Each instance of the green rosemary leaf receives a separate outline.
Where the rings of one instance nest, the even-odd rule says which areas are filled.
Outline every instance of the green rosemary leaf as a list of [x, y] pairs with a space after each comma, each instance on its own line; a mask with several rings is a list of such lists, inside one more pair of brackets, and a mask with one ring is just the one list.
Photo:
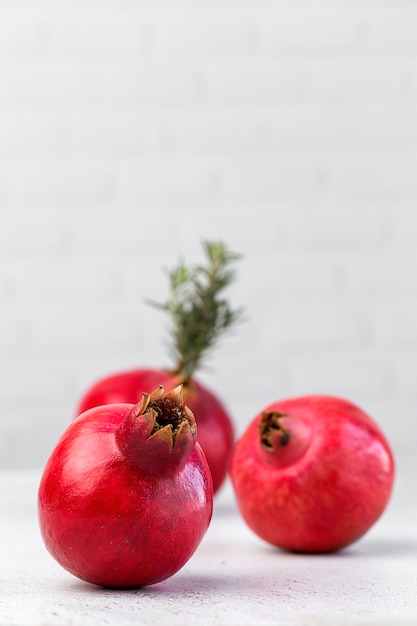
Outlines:
[[240, 259], [240, 255], [232, 252], [220, 241], [211, 242], [203, 241], [203, 248], [206, 259], [206, 265], [186, 266], [182, 259], [168, 274], [170, 289], [170, 295], [168, 300], [163, 304], [147, 301], [155, 308], [166, 311], [171, 316], [172, 328], [171, 332], [172, 338], [171, 353], [176, 362], [175, 372], [186, 378], [190, 377], [201, 365], [209, 349], [213, 347], [220, 335], [241, 319], [242, 309], [232, 310], [226, 300], [218, 295], [235, 280], [235, 271], [229, 266]]

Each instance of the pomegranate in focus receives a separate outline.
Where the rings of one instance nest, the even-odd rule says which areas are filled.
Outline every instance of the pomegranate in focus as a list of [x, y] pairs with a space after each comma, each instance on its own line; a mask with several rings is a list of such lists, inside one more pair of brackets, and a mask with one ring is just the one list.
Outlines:
[[203, 449], [212, 475], [214, 493], [218, 490], [224, 481], [227, 473], [229, 459], [234, 442], [234, 429], [228, 413], [218, 397], [194, 378], [185, 379], [180, 375], [161, 370], [150, 368], [146, 369], [137, 369], [118, 373], [104, 378], [98, 381], [85, 394], [78, 407], [77, 415], [92, 407], [107, 404], [124, 402], [137, 403], [144, 390], [156, 388], [159, 384], [166, 388], [172, 388], [182, 383], [183, 387], [184, 402], [198, 419], [198, 441]]
[[319, 395], [314, 395], [275, 402], [257, 415], [237, 442], [232, 454], [230, 472], [238, 506], [243, 518], [252, 531], [268, 543], [290, 551], [310, 553], [331, 552], [347, 546], [357, 540], [367, 532], [385, 510], [392, 491], [395, 472], [393, 454], [385, 437], [377, 425], [363, 410], [343, 399]]
[[169, 300], [163, 304], [152, 304], [170, 315], [173, 325], [171, 350], [176, 364], [172, 369], [140, 368], [119, 372], [103, 377], [86, 390], [77, 407], [77, 415], [92, 407], [112, 403], [126, 402], [136, 404], [145, 390], [161, 385], [170, 389], [182, 383], [185, 403], [194, 414], [198, 427], [198, 440], [204, 451], [212, 474], [214, 494], [226, 479], [231, 452], [234, 442], [234, 426], [228, 411], [216, 394], [201, 384], [195, 377], [195, 372], [199, 369], [208, 350], [212, 348], [221, 334], [235, 323], [240, 316], [240, 310], [232, 310], [221, 293], [234, 280], [234, 273], [229, 266], [240, 257], [229, 251], [221, 242], [204, 242], [204, 249], [207, 259], [207, 266], [186, 267], [181, 261], [169, 274], [171, 291]]
[[183, 402], [181, 385], [165, 395], [162, 386], [151, 393], [144, 393], [139, 404], [114, 404], [93, 408], [79, 416], [63, 434], [46, 464], [39, 487], [38, 498], [39, 521], [42, 537], [49, 552], [64, 568], [82, 580], [106, 587], [123, 588], [140, 587], [162, 581], [176, 573], [191, 557], [205, 534], [211, 520], [213, 499], [211, 475], [203, 452], [196, 440], [196, 424], [193, 414]]

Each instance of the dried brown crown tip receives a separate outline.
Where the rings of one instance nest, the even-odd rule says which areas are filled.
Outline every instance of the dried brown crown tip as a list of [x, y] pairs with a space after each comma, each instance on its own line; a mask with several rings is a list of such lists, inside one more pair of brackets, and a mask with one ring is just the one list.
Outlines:
[[138, 469], [149, 475], [167, 476], [181, 469], [185, 464], [194, 447], [197, 437], [197, 428], [193, 414], [183, 401], [182, 384], [167, 393], [164, 392], [164, 388], [160, 386], [150, 393], [143, 393], [141, 401], [132, 407], [116, 431], [116, 438], [117, 444], [124, 457]]
[[280, 446], [286, 446], [289, 442], [290, 436], [287, 430], [283, 426], [281, 422], [282, 418], [286, 417], [286, 414], [278, 411], [264, 411], [261, 416], [261, 420], [259, 424], [259, 432], [261, 444], [264, 448], [272, 450], [278, 442]]
[[183, 393], [183, 385], [181, 384], [176, 387], [166, 394], [162, 386], [157, 387], [152, 393], [143, 393], [141, 401], [138, 410], [138, 416], [147, 414], [151, 417], [152, 425], [150, 436], [163, 430], [172, 435], [174, 441], [179, 434], [183, 434], [189, 429], [192, 435], [196, 435], [196, 424], [194, 416], [188, 407], [184, 404]]

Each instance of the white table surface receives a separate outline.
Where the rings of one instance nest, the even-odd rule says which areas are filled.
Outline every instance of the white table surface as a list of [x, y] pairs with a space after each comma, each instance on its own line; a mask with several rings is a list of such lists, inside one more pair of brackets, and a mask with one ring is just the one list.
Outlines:
[[417, 625], [417, 524], [416, 489], [410, 471], [408, 480], [400, 476], [388, 510], [366, 536], [349, 548], [337, 554], [314, 556], [288, 554], [267, 546], [246, 527], [236, 511], [229, 483], [216, 499], [214, 516], [209, 530], [192, 559], [173, 577], [162, 583], [134, 591], [105, 590], [80, 581], [62, 569], [44, 548], [37, 523], [36, 498], [40, 472], [4, 472], [0, 474], [0, 535], [1, 541], [0, 626], [125, 626], [156, 625], [289, 626], [384, 625], [388, 626]]

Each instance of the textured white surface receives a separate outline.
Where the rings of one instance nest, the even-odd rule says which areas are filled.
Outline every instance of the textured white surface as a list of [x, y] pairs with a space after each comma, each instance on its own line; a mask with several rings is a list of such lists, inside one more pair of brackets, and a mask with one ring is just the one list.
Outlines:
[[387, 513], [363, 539], [345, 551], [332, 555], [308, 556], [288, 554], [268, 547], [247, 529], [235, 509], [229, 486], [220, 493], [211, 526], [197, 552], [181, 571], [167, 581], [142, 590], [126, 591], [109, 591], [83, 583], [60, 568], [45, 550], [38, 529], [36, 514], [36, 492], [40, 474], [3, 472], [0, 476], [0, 545], [1, 563], [0, 586], [0, 626], [198, 626], [414, 626], [417, 622], [417, 518], [414, 492], [408, 493], [407, 481], [401, 480]]

